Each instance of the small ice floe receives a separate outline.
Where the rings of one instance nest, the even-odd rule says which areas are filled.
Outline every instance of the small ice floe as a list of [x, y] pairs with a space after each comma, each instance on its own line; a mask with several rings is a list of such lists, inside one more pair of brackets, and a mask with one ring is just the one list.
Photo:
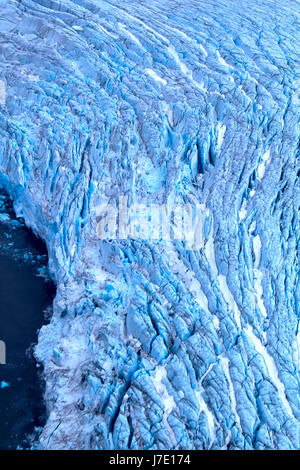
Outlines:
[[5, 381], [1, 381], [0, 384], [0, 389], [4, 389], [10, 387], [10, 384]]
[[0, 224], [1, 222], [4, 223], [9, 222], [10, 220], [10, 216], [6, 213], [1, 213], [0, 216]]
[[167, 83], [167, 81], [159, 76], [153, 69], [147, 68], [146, 71], [154, 80], [163, 84], [164, 85], [168, 84]]

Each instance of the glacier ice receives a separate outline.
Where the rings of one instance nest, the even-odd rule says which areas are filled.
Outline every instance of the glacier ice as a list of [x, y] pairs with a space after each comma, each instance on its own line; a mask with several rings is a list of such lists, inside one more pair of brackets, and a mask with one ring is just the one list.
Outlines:
[[[300, 346], [299, 317], [299, 102], [295, 97], [299, 91], [299, 2], [273, 0], [254, 2], [247, 0], [146, 0], [142, 1], [90, 0], [0, 0], [0, 81], [0, 182], [13, 198], [16, 212], [47, 244], [50, 269], [57, 286], [51, 323], [41, 329], [35, 357], [44, 365], [48, 419], [35, 448], [50, 449], [300, 449], [299, 368]], [[102, 204], [116, 206], [119, 195], [127, 197], [130, 204], [200, 203], [204, 209], [203, 248], [190, 250], [181, 241], [97, 239], [97, 207]]]

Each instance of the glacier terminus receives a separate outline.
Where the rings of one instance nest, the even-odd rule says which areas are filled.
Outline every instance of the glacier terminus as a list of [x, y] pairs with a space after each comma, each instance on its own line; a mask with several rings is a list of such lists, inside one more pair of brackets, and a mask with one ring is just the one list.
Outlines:
[[34, 355], [43, 369], [47, 418], [31, 448], [45, 450], [300, 450], [300, 404], [299, 203], [300, 3], [296, 0], [134, 0], [0, 0], [0, 185], [12, 198], [15, 212], [47, 246], [50, 273], [57, 289], [49, 322], [40, 329]]

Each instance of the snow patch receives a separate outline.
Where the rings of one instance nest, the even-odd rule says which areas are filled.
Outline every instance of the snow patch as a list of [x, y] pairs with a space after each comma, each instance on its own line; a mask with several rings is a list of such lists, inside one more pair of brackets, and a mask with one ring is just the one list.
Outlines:
[[214, 241], [212, 234], [213, 233], [213, 229], [211, 229], [211, 232], [205, 245], [205, 254], [208, 262], [212, 270], [214, 276], [217, 277], [218, 275], [218, 270], [217, 268], [215, 256]]
[[263, 356], [268, 372], [270, 378], [272, 382], [277, 389], [279, 397], [287, 412], [292, 418], [296, 419], [291, 408], [289, 403], [286, 397], [284, 385], [279, 378], [277, 368], [274, 360], [272, 356], [268, 352], [265, 346], [261, 342], [259, 338], [254, 334], [253, 329], [251, 325], [247, 325], [247, 328], [244, 330], [251, 340], [256, 350], [259, 354]]
[[257, 170], [258, 180], [261, 181], [265, 173], [266, 168], [267, 164], [269, 164], [271, 159], [270, 154], [270, 149], [268, 149], [264, 154], [262, 158], [262, 161], [258, 166]]
[[226, 278], [224, 275], [220, 274], [218, 277], [219, 284], [223, 295], [226, 302], [234, 313], [234, 315], [235, 321], [239, 328], [241, 328], [240, 312], [238, 307], [231, 292], [228, 287]]
[[262, 283], [263, 273], [258, 269], [261, 257], [261, 249], [262, 245], [261, 240], [259, 235], [256, 235], [253, 239], [253, 248], [255, 256], [254, 269], [254, 288], [256, 301], [258, 305], [261, 312], [266, 319], [267, 317], [267, 312], [263, 300], [263, 290]]
[[176, 404], [174, 400], [174, 397], [169, 394], [166, 386], [164, 381], [168, 380], [167, 377], [167, 372], [165, 366], [157, 366], [153, 380], [153, 383], [156, 389], [156, 390], [162, 401], [164, 406], [163, 420], [163, 424], [164, 428], [168, 433], [173, 445], [176, 446], [177, 440], [173, 431], [169, 424], [167, 419], [170, 414], [172, 410], [176, 408]]
[[242, 429], [239, 415], [237, 411], [237, 406], [235, 394], [233, 384], [230, 376], [229, 365], [229, 359], [225, 357], [220, 357], [220, 359], [223, 369], [225, 375], [229, 386], [230, 396], [230, 400], [233, 412], [235, 416], [236, 420], [240, 427]]
[[148, 74], [156, 81], [162, 83], [164, 85], [168, 84], [167, 83], [167, 81], [159, 76], [153, 69], [148, 68], [146, 69], [145, 69]]
[[222, 124], [219, 122], [218, 121], [216, 129], [217, 131], [217, 137], [216, 150], [218, 151], [220, 150], [224, 139], [225, 133], [227, 128], [226, 125]]
[[227, 67], [231, 67], [223, 58], [220, 54], [219, 50], [216, 50], [216, 54], [219, 62], [222, 66], [229, 68]]
[[176, 50], [172, 44], [168, 48], [170, 55], [172, 56], [179, 67], [182, 73], [188, 77], [193, 83], [195, 87], [201, 90], [206, 92], [207, 90], [204, 85], [204, 81], [200, 82], [194, 80], [193, 75], [192, 73], [180, 58]]
[[199, 384], [199, 390], [195, 391], [195, 394], [200, 407], [199, 411], [199, 415], [203, 411], [206, 416], [209, 430], [210, 438], [210, 443], [209, 448], [211, 448], [215, 440], [216, 436], [215, 431], [214, 416], [210, 409], [209, 408], [202, 395], [205, 391], [202, 385], [203, 381], [205, 378], [209, 373], [214, 366], [216, 364], [210, 364], [207, 370], [203, 376], [202, 376], [200, 381]]

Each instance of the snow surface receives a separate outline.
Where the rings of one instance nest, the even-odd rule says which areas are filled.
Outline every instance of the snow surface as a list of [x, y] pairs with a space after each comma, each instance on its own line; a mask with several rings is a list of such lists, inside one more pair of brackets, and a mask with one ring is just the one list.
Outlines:
[[[300, 449], [299, 344], [299, 292], [297, 254], [299, 246], [299, 106], [296, 99], [299, 32], [299, 1], [151, 0], [136, 1], [96, 0], [0, 0], [0, 182], [11, 194], [17, 214], [47, 243], [50, 270], [57, 286], [51, 322], [41, 329], [35, 355], [43, 365], [48, 419], [34, 448], [48, 449]], [[204, 215], [199, 231], [201, 246], [189, 246], [180, 240], [146, 239], [138, 236], [97, 238], [97, 207], [110, 206], [111, 222], [118, 210], [119, 196], [127, 197], [129, 206], [159, 204], [201, 204]]]

